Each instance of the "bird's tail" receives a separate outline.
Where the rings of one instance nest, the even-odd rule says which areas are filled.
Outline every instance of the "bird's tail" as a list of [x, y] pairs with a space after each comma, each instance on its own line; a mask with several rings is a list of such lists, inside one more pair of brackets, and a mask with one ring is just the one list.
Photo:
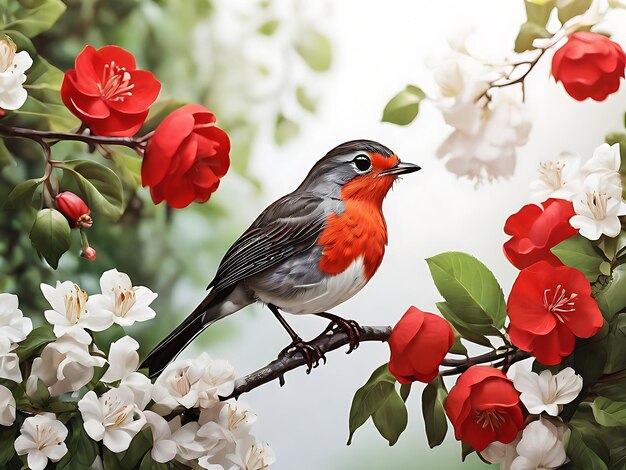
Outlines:
[[148, 368], [150, 378], [158, 376], [172, 360], [176, 358], [180, 352], [186, 348], [197, 335], [214, 322], [246, 306], [228, 302], [228, 309], [224, 305], [230, 299], [228, 293], [214, 291], [209, 293], [196, 309], [173, 331], [154, 348], [144, 360], [140, 368]]

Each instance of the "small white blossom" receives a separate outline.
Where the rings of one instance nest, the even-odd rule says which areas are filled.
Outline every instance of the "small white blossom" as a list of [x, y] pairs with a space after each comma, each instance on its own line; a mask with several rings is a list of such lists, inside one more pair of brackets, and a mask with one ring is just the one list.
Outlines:
[[68, 430], [63, 423], [57, 420], [54, 414], [48, 413], [43, 413], [35, 416], [26, 418], [20, 430], [21, 435], [17, 437], [14, 444], [17, 454], [22, 455], [27, 454], [28, 468], [32, 470], [43, 470], [47, 465], [49, 460], [53, 462], [57, 462], [66, 454], [68, 449], [64, 441], [68, 434]]
[[133, 438], [143, 427], [146, 423], [146, 419], [135, 403], [133, 392], [127, 387], [122, 386], [111, 389], [98, 398], [94, 391], [88, 392], [78, 403], [78, 407], [84, 422], [84, 429], [93, 440], [100, 441], [111, 451], [117, 453], [127, 450]]
[[156, 404], [155, 410], [168, 412], [179, 406], [187, 408], [199, 407], [206, 408], [219, 401], [219, 396], [228, 396], [234, 389], [235, 372], [232, 366], [225, 360], [213, 360], [206, 353], [202, 353], [197, 359], [178, 360], [171, 363], [156, 380], [154, 384], [152, 397]]
[[265, 443], [256, 441], [251, 435], [248, 439], [238, 442], [236, 448], [236, 452], [227, 456], [238, 468], [249, 470], [264, 470], [276, 461], [273, 450]]
[[122, 380], [132, 373], [136, 371], [139, 364], [139, 357], [137, 352], [139, 345], [136, 340], [129, 336], [125, 336], [111, 344], [108, 356], [108, 361], [110, 365], [108, 369], [103, 376], [101, 380], [106, 383]]
[[621, 161], [619, 144], [617, 143], [611, 146], [605, 143], [595, 149], [593, 155], [585, 164], [582, 168], [583, 175], [587, 178], [591, 175], [595, 175], [603, 180], [606, 192], [617, 199], [621, 198], [622, 192], [622, 185], [619, 170]]
[[120, 273], [115, 268], [103, 273], [100, 280], [102, 294], [92, 295], [89, 299], [87, 306], [88, 311], [108, 316], [110, 324], [116, 323], [122, 326], [129, 326], [138, 321], [145, 321], [154, 318], [156, 314], [149, 304], [156, 299], [157, 295], [147, 288], [142, 286], [133, 286], [129, 277], [124, 273]]
[[559, 412], [559, 405], [563, 405], [571, 402], [576, 398], [582, 389], [583, 384], [583, 380], [581, 376], [576, 374], [574, 370], [570, 367], [564, 369], [554, 376], [549, 370], [545, 370], [538, 374], [526, 369], [522, 366], [518, 366], [515, 371], [514, 384], [515, 388], [521, 393], [520, 399], [527, 409], [532, 414], [538, 414], [545, 412], [552, 416], [557, 416]]
[[25, 71], [31, 67], [33, 62], [28, 52], [24, 51], [17, 52], [16, 45], [7, 37], [0, 41], [0, 108], [8, 110], [15, 110], [20, 108], [25, 102], [27, 98], [27, 93], [23, 86], [26, 79]]
[[175, 459], [177, 452], [177, 447], [176, 443], [172, 438], [172, 434], [167, 421], [156, 413], [148, 410], [143, 412], [147, 422], [147, 424], [152, 428], [153, 444], [151, 454], [154, 461], [161, 463], [165, 463]]
[[516, 448], [518, 455], [512, 463], [511, 470], [526, 470], [549, 469], [558, 468], [566, 462], [567, 458], [562, 440], [563, 434], [563, 430], [546, 419], [540, 418], [539, 420], [529, 423], [523, 431], [521, 439]]
[[85, 330], [101, 331], [107, 328], [111, 323], [108, 315], [103, 315], [89, 311], [86, 307], [89, 295], [76, 284], [70, 281], [61, 282], [57, 281], [56, 288], [43, 283], [39, 286], [44, 296], [53, 309], [44, 311], [45, 319], [54, 326], [53, 330], [57, 337], [68, 335], [73, 337], [78, 341], [84, 344], [91, 344], [93, 337]]
[[243, 403], [232, 401], [227, 401], [215, 405], [201, 411], [198, 422], [201, 426], [199, 433], [200, 435], [212, 433], [209, 427], [204, 427], [212, 423], [218, 425], [220, 429], [215, 431], [213, 436], [217, 436], [221, 432], [222, 437], [232, 442], [245, 438], [250, 434], [251, 427], [257, 421], [257, 415], [251, 411]]
[[187, 423], [183, 426], [181, 426], [181, 419], [179, 414], [168, 423], [170, 430], [172, 439], [176, 444], [177, 449], [176, 454], [178, 459], [184, 462], [197, 459], [204, 455], [207, 452], [204, 446], [197, 438], [197, 432], [199, 428], [199, 424], [194, 421]]
[[6, 293], [0, 293], [0, 338], [7, 339], [12, 343], [18, 343], [24, 340], [32, 330], [32, 322], [30, 318], [24, 317], [22, 312], [18, 307], [18, 296]]
[[22, 374], [19, 365], [19, 358], [15, 352], [12, 352], [16, 345], [12, 343], [6, 338], [0, 338], [0, 378], [11, 380], [18, 383], [22, 381]]
[[582, 184], [580, 169], [580, 157], [569, 153], [562, 153], [556, 161], [545, 161], [540, 163], [539, 170], [539, 178], [533, 181], [530, 186], [531, 192], [531, 198], [533, 202], [540, 203], [550, 198], [562, 199], [571, 201], [574, 197], [581, 190]]
[[504, 444], [498, 441], [490, 443], [480, 454], [484, 459], [493, 464], [500, 464], [500, 470], [510, 470], [512, 462], [518, 457], [516, 447], [520, 440], [522, 435], [521, 431], [514, 441], [508, 444]]
[[0, 384], [0, 426], [10, 426], [14, 423], [16, 416], [16, 404], [15, 399], [11, 391], [6, 387]]
[[94, 367], [101, 367], [106, 363], [105, 359], [90, 355], [87, 345], [79, 342], [72, 336], [66, 335], [45, 346], [40, 357], [34, 359], [31, 374], [39, 378], [47, 385], [52, 396], [58, 396], [64, 393], [78, 390], [89, 382], [93, 377]]

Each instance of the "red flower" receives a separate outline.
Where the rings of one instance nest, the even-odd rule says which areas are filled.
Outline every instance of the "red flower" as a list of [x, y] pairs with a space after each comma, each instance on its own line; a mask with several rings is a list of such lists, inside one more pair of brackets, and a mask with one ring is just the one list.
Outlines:
[[142, 186], [150, 186], [153, 202], [157, 204], [164, 200], [173, 208], [184, 208], [194, 201], [199, 202], [206, 202], [212, 193], [218, 189], [220, 178], [227, 173], [230, 162], [229, 158], [230, 144], [228, 136], [224, 131], [215, 126], [215, 116], [203, 106], [193, 104], [182, 107], [167, 116], [158, 126], [146, 149], [142, 166]]
[[491, 443], [497, 441], [507, 444], [515, 439], [524, 422], [524, 416], [520, 405], [519, 392], [515, 389], [511, 380], [500, 370], [487, 366], [472, 366], [461, 375], [450, 391], [445, 403], [445, 411], [455, 430], [455, 436], [457, 440], [461, 440], [479, 452], [483, 450]]
[[417, 380], [427, 383], [433, 380], [438, 374], [439, 367], [443, 359], [454, 343], [454, 335], [452, 329], [446, 320], [434, 314], [421, 311], [415, 307], [411, 306], [393, 329], [388, 342], [391, 350], [391, 358], [389, 364], [389, 370], [397, 379], [400, 383], [407, 384]]
[[560, 363], [562, 358], [573, 352], [576, 337], [585, 338], [593, 336], [601, 329], [604, 320], [596, 302], [591, 296], [591, 288], [589, 283], [581, 272], [573, 268], [565, 266], [555, 267], [543, 260], [521, 271], [512, 287], [507, 304], [507, 311], [510, 321], [508, 332], [512, 343], [520, 349], [532, 353], [539, 362], [548, 366]]
[[504, 228], [505, 233], [512, 236], [503, 246], [505, 256], [517, 269], [523, 269], [543, 259], [556, 267], [562, 265], [561, 261], [549, 250], [560, 242], [576, 234], [578, 231], [569, 224], [569, 219], [575, 215], [573, 204], [569, 201], [558, 199], [549, 199], [542, 203], [543, 209], [536, 204], [528, 204], [507, 219]]
[[67, 218], [72, 228], [90, 228], [93, 224], [92, 218], [89, 216], [90, 210], [84, 201], [78, 196], [71, 192], [68, 191], [57, 194], [55, 199], [58, 210]]
[[65, 73], [60, 92], [63, 102], [69, 110], [88, 126], [94, 134], [106, 136], [133, 136], [140, 128], [147, 117], [149, 108], [158, 96], [161, 85], [151, 72], [137, 69], [134, 56], [118, 46], [106, 46], [98, 50], [89, 45], [76, 57], [75, 68]]
[[589, 32], [578, 32], [571, 35], [566, 43], [554, 54], [552, 62], [552, 74], [556, 81], [561, 81], [569, 95], [579, 101], [589, 98], [602, 102], [608, 95], [617, 91], [626, 66], [626, 55], [619, 44], [600, 34]]

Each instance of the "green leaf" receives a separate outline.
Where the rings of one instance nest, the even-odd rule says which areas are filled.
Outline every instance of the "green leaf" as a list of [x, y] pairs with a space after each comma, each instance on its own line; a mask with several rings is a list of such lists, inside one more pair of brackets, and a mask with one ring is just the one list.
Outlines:
[[442, 443], [446, 435], [448, 427], [445, 412], [444, 405], [447, 394], [443, 381], [439, 375], [424, 388], [422, 396], [422, 409], [426, 433], [430, 448], [436, 447]]
[[37, 378], [37, 383], [35, 392], [29, 396], [32, 404], [38, 408], [45, 408], [48, 403], [50, 399], [50, 393], [47, 385], [39, 378]]
[[265, 22], [258, 28], [258, 32], [263, 35], [269, 36], [273, 35], [279, 26], [280, 24], [278, 20], [274, 19], [273, 20], [269, 20]]
[[461, 442], [461, 459], [463, 463], [469, 455], [475, 452], [475, 449], [474, 449], [469, 445], [463, 442]]
[[287, 118], [283, 114], [279, 114], [276, 121], [275, 128], [274, 137], [275, 141], [278, 145], [282, 145], [293, 138], [298, 135], [299, 131], [299, 127], [297, 123]]
[[601, 383], [599, 382], [594, 385], [591, 391], [595, 394], [599, 396], [607, 398], [611, 400], [616, 401], [626, 402], [626, 387], [623, 380], [615, 383]]
[[69, 224], [64, 216], [59, 212], [53, 209], [46, 208], [39, 211], [37, 215], [29, 236], [32, 244], [40, 255], [44, 257], [50, 266], [56, 270], [60, 257], [70, 248], [71, 240], [71, 230]]
[[462, 337], [459, 332], [455, 329], [454, 328], [454, 333], [455, 339], [454, 343], [450, 349], [449, 352], [453, 354], [465, 356], [466, 356], [467, 358], [468, 354], [467, 348], [463, 345], [462, 341]]
[[490, 341], [485, 335], [489, 334], [495, 336], [496, 330], [492, 327], [488, 325], [478, 324], [469, 324], [465, 322], [452, 310], [447, 302], [437, 302], [436, 305], [444, 318], [451, 323], [454, 328], [462, 338], [474, 343], [487, 347], [492, 347], [492, 343]]
[[543, 26], [530, 21], [522, 24], [515, 40], [515, 44], [514, 48], [515, 52], [522, 53], [522, 52], [537, 49], [533, 45], [533, 41], [538, 38], [548, 38], [553, 35]]
[[37, 188], [43, 181], [42, 179], [29, 179], [15, 186], [6, 199], [4, 203], [4, 208], [9, 209], [18, 209], [31, 203], [34, 194]]
[[13, 155], [8, 149], [5, 144], [3, 140], [0, 140], [0, 169], [1, 169], [7, 166], [12, 166], [16, 165], [16, 161]]
[[601, 252], [587, 239], [578, 234], [563, 241], [551, 249], [552, 253], [556, 256], [566, 265], [572, 267], [581, 271], [590, 282], [594, 282], [601, 273], [600, 266], [605, 260]]
[[506, 312], [505, 302], [503, 292], [494, 275], [487, 267], [474, 257], [465, 253], [457, 252], [447, 252], [435, 256], [426, 260], [437, 289], [447, 302], [447, 306], [461, 319], [466, 323], [472, 325], [492, 325], [497, 328], [503, 328]]
[[137, 155], [134, 151], [126, 148], [109, 148], [110, 154], [116, 169], [120, 177], [128, 188], [129, 189], [134, 192], [141, 186], [141, 176], [142, 158]]
[[405, 430], [408, 422], [408, 415], [406, 407], [403, 400], [394, 388], [384, 401], [372, 415], [373, 421], [380, 434], [388, 441], [390, 446], [393, 446], [397, 441], [399, 437]]
[[610, 323], [606, 346], [607, 354], [606, 363], [604, 367], [604, 374], [612, 374], [626, 369], [626, 313], [619, 313]]
[[596, 420], [600, 425], [609, 427], [626, 426], [626, 402], [620, 401], [613, 401], [603, 397], [599, 397], [594, 400], [592, 407], [593, 413]]
[[425, 93], [418, 87], [409, 84], [405, 89], [394, 96], [387, 104], [383, 112], [382, 121], [400, 125], [408, 125], [415, 119], [419, 112], [419, 106], [421, 102], [425, 97]]
[[556, 0], [525, 0], [525, 6], [527, 17], [529, 22], [545, 27], [552, 11], [556, 4]]
[[124, 210], [124, 200], [122, 186], [120, 179], [112, 170], [101, 164], [87, 160], [71, 160], [58, 165], [58, 167], [69, 172], [74, 178], [80, 191], [91, 209], [103, 215], [115, 223], [122, 215]]
[[365, 423], [370, 416], [381, 406], [391, 393], [395, 391], [395, 378], [390, 373], [388, 369], [388, 364], [384, 364], [374, 371], [366, 383], [356, 392], [351, 405], [349, 420], [349, 438], [347, 444], [350, 445], [355, 431]]
[[316, 30], [310, 28], [303, 31], [302, 35], [298, 39], [294, 45], [297, 52], [306, 63], [313, 71], [320, 72], [324, 72], [328, 70], [332, 62], [332, 51], [331, 44], [328, 38]]
[[112, 452], [105, 447], [103, 450], [103, 464], [104, 470], [125, 470], [125, 468], [130, 468], [125, 466], [123, 467], [119, 459], [118, 460], [118, 455]]
[[572, 427], [566, 451], [567, 455], [577, 467], [577, 468], [587, 470], [608, 470], [606, 463], [590, 448], [584, 440], [582, 433], [575, 428]]
[[592, 4], [592, 0], [570, 0], [567, 2], [561, 2], [558, 7], [558, 19], [562, 24], [574, 17], [582, 14], [586, 12]]
[[128, 449], [124, 455], [123, 461], [125, 468], [133, 468], [140, 463], [146, 453], [150, 453], [153, 444], [153, 440], [151, 428], [147, 427], [137, 434], [133, 439]]
[[147, 452], [143, 458], [140, 465], [139, 470], [166, 470], [169, 468], [167, 464], [159, 463], [154, 461], [151, 456], [151, 452]]
[[[64, 465], [60, 467], [70, 470], [89, 469], [92, 465], [98, 454], [98, 444], [90, 438], [84, 429], [83, 422], [79, 416], [75, 416], [68, 423], [69, 434], [65, 441], [68, 448], [68, 452], [62, 461]], [[60, 468], [59, 463], [56, 468]]]
[[412, 383], [407, 383], [409, 384], [401, 384], [400, 389], [400, 395], [403, 401], [406, 402], [406, 401], [410, 395]]
[[50, 29], [63, 13], [66, 8], [64, 4], [61, 0], [18, 0], [20, 5], [13, 13], [12, 18], [1, 27], [0, 29], [13, 29], [22, 33], [28, 37], [33, 37], [41, 33]]
[[12, 459], [15, 454], [15, 449], [13, 443], [17, 436], [19, 427], [16, 422], [13, 426], [7, 427], [0, 427], [0, 441], [5, 444], [0, 446], [0, 465], [2, 468], [6, 468], [5, 465]]
[[56, 340], [56, 337], [52, 329], [48, 324], [44, 326], [41, 326], [32, 330], [25, 340], [18, 344], [16, 351], [15, 351], [22, 363], [38, 353], [39, 349], [47, 344]]
[[616, 267], [609, 278], [608, 284], [594, 292], [594, 296], [604, 317], [609, 321], [616, 314], [621, 311], [626, 307], [626, 263]]
[[298, 102], [303, 109], [312, 113], [316, 112], [316, 103], [307, 93], [303, 86], [298, 86], [296, 90], [296, 97]]

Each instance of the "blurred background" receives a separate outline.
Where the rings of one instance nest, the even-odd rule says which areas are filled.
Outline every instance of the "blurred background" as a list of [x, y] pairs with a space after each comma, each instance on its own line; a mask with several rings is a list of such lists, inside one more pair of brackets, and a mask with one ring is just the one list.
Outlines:
[[[329, 150], [347, 139], [370, 138], [389, 146], [404, 160], [420, 164], [423, 170], [402, 180], [384, 202], [390, 239], [386, 257], [376, 276], [359, 295], [334, 310], [336, 314], [370, 325], [395, 324], [410, 304], [431, 312], [439, 298], [423, 259], [444, 251], [464, 251], [473, 254], [494, 271], [506, 294], [517, 271], [505, 261], [500, 247], [507, 238], [501, 229], [507, 217], [529, 201], [529, 186], [540, 160], [555, 158], [562, 151], [575, 151], [586, 159], [609, 131], [622, 129], [626, 95], [624, 88], [605, 102], [574, 102], [549, 76], [549, 56], [542, 60], [527, 82], [527, 100], [534, 122], [528, 145], [519, 149], [516, 173], [510, 180], [480, 185], [452, 176], [433, 155], [450, 130], [435, 107], [425, 100], [417, 120], [406, 128], [380, 122], [382, 110], [391, 97], [409, 83], [418, 84], [428, 92], [435, 86], [426, 59], [445, 53], [447, 36], [460, 28], [474, 26], [483, 47], [501, 55], [509, 54], [525, 12], [522, 0], [440, 0], [436, 2], [345, 0], [340, 2], [292, 0], [132, 0], [123, 2], [65, 0], [68, 10], [54, 28], [33, 41], [39, 53], [63, 70], [73, 67], [73, 60], [85, 45], [117, 44], [133, 52], [140, 67], [151, 70], [164, 85], [160, 99], [203, 103], [213, 111], [232, 139], [232, 168], [209, 203], [175, 211], [153, 205], [142, 189], [119, 224], [95, 223], [89, 241], [98, 251], [98, 260], [91, 264], [78, 257], [78, 246], [62, 258], [58, 272], [49, 271], [35, 256], [27, 236], [28, 223], [3, 212], [0, 221], [0, 291], [19, 293], [22, 311], [39, 317], [45, 305], [38, 283], [73, 279], [89, 292], [97, 292], [100, 273], [114, 267], [129, 274], [136, 285], [145, 285], [158, 293], [156, 320], [130, 329], [145, 353], [200, 302], [224, 252], [266, 205], [296, 187], [313, 164]], [[351, 398], [374, 369], [388, 360], [387, 344], [367, 343], [349, 357], [337, 351], [328, 356], [328, 363], [307, 376], [302, 368], [287, 375], [284, 388], [272, 383], [240, 398], [260, 415], [254, 432], [275, 449], [278, 469], [460, 468], [460, 446], [451, 436], [436, 450], [428, 449], [421, 416], [421, 387], [416, 384], [409, 399], [409, 427], [392, 449], [369, 422], [357, 431], [352, 446], [346, 446]], [[183, 354], [190, 357], [204, 351], [232, 362], [240, 376], [267, 364], [288, 342], [288, 337], [266, 309], [251, 306], [211, 327]], [[0, 172], [1, 191], [30, 176], [41, 174], [40, 158], [33, 146], [33, 156]], [[288, 318], [304, 338], [316, 336], [326, 325], [319, 318]], [[473, 455], [462, 468], [483, 468], [483, 464]], [[614, 41], [624, 43], [626, 31], [615, 29]], [[70, 146], [67, 152], [85, 152], [80, 146]]]

